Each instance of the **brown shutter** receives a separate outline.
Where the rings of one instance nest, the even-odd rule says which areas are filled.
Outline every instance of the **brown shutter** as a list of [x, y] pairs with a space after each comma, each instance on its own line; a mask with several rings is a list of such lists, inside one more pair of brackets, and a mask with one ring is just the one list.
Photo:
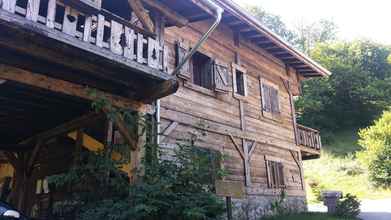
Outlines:
[[284, 167], [282, 163], [278, 163], [279, 182], [278, 183], [280, 187], [284, 187], [285, 186], [284, 173]]
[[269, 86], [268, 86], [263, 83], [262, 83], [261, 87], [262, 95], [262, 107], [263, 111], [267, 112], [271, 112], [271, 107], [270, 90], [271, 90]]
[[[188, 51], [188, 50], [181, 42], [177, 41], [175, 44], [176, 54], [176, 65], [177, 67], [182, 60], [183, 60], [186, 55]], [[182, 78], [187, 80], [191, 78], [190, 67], [190, 66], [189, 62], [186, 62], [183, 66], [178, 74], [178, 77]]]
[[266, 169], [267, 179], [267, 183], [269, 188], [272, 188], [272, 183], [271, 172], [271, 168], [270, 161], [267, 160], [265, 156]]
[[273, 113], [280, 113], [279, 104], [278, 90], [274, 88], [270, 87], [269, 86], [270, 95], [271, 111]]
[[229, 76], [229, 72], [228, 65], [224, 64], [223, 63], [218, 61], [214, 61], [214, 71], [213, 71], [215, 91], [219, 92], [226, 93], [230, 92], [232, 86], [231, 79]]

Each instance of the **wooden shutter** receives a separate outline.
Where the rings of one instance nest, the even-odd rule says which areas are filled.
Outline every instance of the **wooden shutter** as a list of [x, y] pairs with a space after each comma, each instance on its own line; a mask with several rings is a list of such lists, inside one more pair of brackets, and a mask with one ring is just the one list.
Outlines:
[[279, 182], [278, 180], [279, 187], [283, 187], [285, 186], [284, 171], [284, 167], [282, 163], [278, 163], [278, 170]]
[[278, 113], [276, 114], [280, 113], [279, 104], [278, 90], [274, 88], [270, 87], [269, 88], [270, 96], [271, 112], [274, 113]]
[[263, 83], [262, 82], [261, 87], [262, 107], [263, 111], [267, 112], [271, 112], [271, 105], [270, 92], [271, 88], [265, 84]]
[[[175, 45], [176, 53], [176, 66], [178, 66], [180, 62], [184, 59], [188, 51], [188, 50], [181, 42], [177, 41]], [[183, 66], [178, 74], [178, 77], [188, 80], [191, 78], [190, 67], [190, 66], [189, 62], [186, 62]]]
[[265, 158], [266, 168], [267, 179], [268, 187], [271, 188], [272, 188], [272, 181], [271, 168], [272, 168], [270, 163], [271, 161], [266, 160], [266, 156]]
[[214, 77], [214, 81], [215, 91], [224, 93], [228, 93], [231, 89], [232, 85], [231, 86], [231, 81], [229, 76], [229, 72], [228, 65], [223, 63], [219, 61], [214, 61], [214, 69], [213, 73]]

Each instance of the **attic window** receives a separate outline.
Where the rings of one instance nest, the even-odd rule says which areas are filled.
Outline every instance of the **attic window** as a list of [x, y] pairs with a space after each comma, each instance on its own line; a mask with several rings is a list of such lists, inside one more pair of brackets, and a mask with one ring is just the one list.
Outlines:
[[199, 52], [196, 52], [193, 56], [191, 60], [191, 69], [193, 77], [193, 83], [196, 85], [212, 90], [213, 88], [213, 71], [212, 73], [213, 67], [213, 62], [211, 58]]

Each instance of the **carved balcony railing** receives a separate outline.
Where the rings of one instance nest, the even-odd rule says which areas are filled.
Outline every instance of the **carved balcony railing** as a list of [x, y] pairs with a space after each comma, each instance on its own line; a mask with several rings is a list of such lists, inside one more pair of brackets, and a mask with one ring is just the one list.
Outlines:
[[320, 155], [320, 151], [322, 147], [320, 132], [317, 130], [303, 126], [298, 124], [297, 127], [297, 141], [303, 152], [303, 157], [307, 155], [310, 156], [312, 153], [312, 156], [316, 156]]
[[104, 9], [97, 10], [96, 13], [88, 14], [77, 8], [65, 4], [61, 1], [55, 0], [0, 0], [2, 9], [17, 15], [24, 17], [28, 20], [45, 25], [49, 28], [57, 30], [63, 33], [85, 42], [89, 42], [93, 46], [106, 49], [129, 60], [138, 62], [160, 70], [164, 70], [165, 64], [163, 57], [163, 46], [156, 40], [150, 36], [140, 28], [132, 24], [128, 21]]

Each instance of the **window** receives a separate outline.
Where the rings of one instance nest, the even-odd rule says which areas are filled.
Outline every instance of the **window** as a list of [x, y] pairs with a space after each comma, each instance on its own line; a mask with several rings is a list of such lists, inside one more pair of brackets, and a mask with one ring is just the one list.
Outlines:
[[285, 187], [284, 172], [284, 167], [282, 163], [274, 161], [266, 160], [267, 173], [268, 185], [269, 188], [283, 188]]
[[280, 113], [279, 94], [278, 87], [274, 85], [265, 83], [263, 80], [261, 83], [261, 87], [262, 109], [263, 115], [270, 118], [274, 118], [279, 117]]
[[[177, 76], [185, 80], [184, 85], [190, 88], [204, 93], [213, 96], [217, 93], [223, 93], [227, 94], [232, 91], [232, 80], [229, 69], [228, 64], [224, 62], [217, 59], [213, 59], [205, 54], [198, 52], [196, 52], [192, 57], [190, 61], [185, 63], [181, 68]], [[190, 50], [186, 43], [181, 41], [176, 41], [176, 66], [178, 66], [185, 57], [189, 50]]]
[[191, 71], [193, 75], [193, 83], [196, 85], [209, 89], [213, 89], [213, 71], [212, 73], [213, 62], [211, 58], [199, 52], [196, 52], [193, 56], [191, 62]]
[[247, 82], [246, 69], [238, 65], [234, 64], [232, 65], [233, 71], [234, 90], [235, 94], [242, 96], [246, 96], [247, 94]]

